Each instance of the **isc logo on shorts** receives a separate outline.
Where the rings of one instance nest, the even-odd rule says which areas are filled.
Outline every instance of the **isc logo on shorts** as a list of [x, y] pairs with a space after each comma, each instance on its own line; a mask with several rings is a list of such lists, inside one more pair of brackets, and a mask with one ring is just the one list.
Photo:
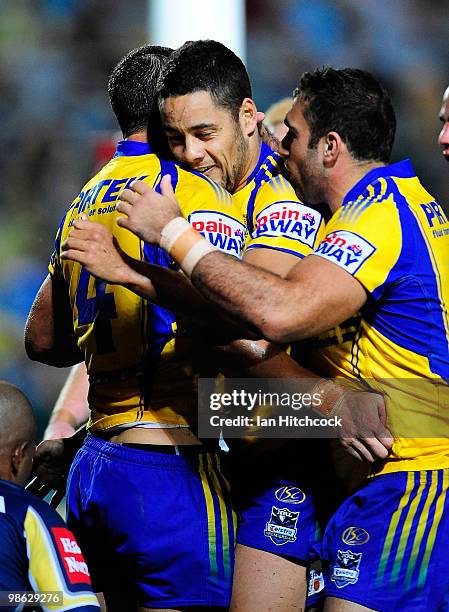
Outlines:
[[237, 220], [227, 215], [213, 211], [198, 211], [190, 214], [188, 220], [194, 229], [200, 233], [213, 245], [225, 253], [240, 257], [243, 249], [246, 229], [244, 225]]
[[326, 236], [314, 252], [315, 255], [319, 255], [337, 264], [351, 274], [355, 274], [362, 265], [376, 250], [372, 244], [362, 237], [355, 233], [344, 230], [338, 230]]
[[256, 225], [253, 232], [253, 238], [265, 236], [276, 237], [284, 237], [297, 240], [313, 248], [316, 237], [317, 231], [320, 225], [321, 217], [319, 213], [299, 203], [293, 202], [277, 202], [267, 207], [256, 216]]

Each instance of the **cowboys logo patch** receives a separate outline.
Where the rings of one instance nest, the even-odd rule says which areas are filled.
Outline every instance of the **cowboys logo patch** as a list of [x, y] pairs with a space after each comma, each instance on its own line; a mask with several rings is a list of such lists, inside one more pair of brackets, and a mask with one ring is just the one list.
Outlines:
[[362, 553], [354, 553], [351, 551], [344, 551], [338, 550], [337, 559], [336, 563], [333, 567], [332, 573], [330, 579], [335, 583], [338, 588], [343, 588], [349, 584], [353, 584], [357, 582], [359, 577], [359, 567], [362, 555]]
[[287, 543], [296, 541], [297, 531], [296, 524], [299, 516], [299, 512], [293, 512], [285, 508], [278, 508], [273, 505], [270, 519], [265, 528], [264, 535], [272, 540], [275, 545], [283, 545]]

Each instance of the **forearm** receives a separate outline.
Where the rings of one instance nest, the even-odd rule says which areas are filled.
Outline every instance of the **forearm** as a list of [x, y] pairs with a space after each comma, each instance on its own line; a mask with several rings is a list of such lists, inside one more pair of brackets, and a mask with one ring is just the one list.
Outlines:
[[205, 297], [227, 312], [249, 329], [274, 342], [286, 343], [293, 339], [300, 337], [298, 312], [294, 313], [293, 309], [301, 309], [291, 300], [295, 289], [290, 281], [281, 278], [274, 274], [247, 263], [243, 263], [218, 252], [214, 252], [203, 257], [194, 268], [191, 278], [192, 282]]
[[319, 377], [295, 361], [289, 354], [285, 346], [263, 340], [256, 341], [243, 339], [238, 339], [224, 346], [217, 347], [228, 375], [236, 377], [245, 376], [259, 378], [285, 378], [290, 379], [301, 378], [314, 379]]
[[44, 439], [50, 439], [65, 438], [73, 435], [77, 429], [87, 421], [90, 412], [87, 398], [89, 386], [88, 378], [85, 364], [83, 363], [72, 368], [55, 404], [47, 427], [44, 434]]
[[181, 315], [190, 315], [198, 313], [198, 309], [202, 310], [207, 309], [212, 310], [212, 305], [205, 300], [184, 274], [156, 265], [140, 261], [127, 257], [126, 262], [129, 268], [128, 273], [124, 280], [123, 285], [127, 288], [141, 297], [148, 299]]

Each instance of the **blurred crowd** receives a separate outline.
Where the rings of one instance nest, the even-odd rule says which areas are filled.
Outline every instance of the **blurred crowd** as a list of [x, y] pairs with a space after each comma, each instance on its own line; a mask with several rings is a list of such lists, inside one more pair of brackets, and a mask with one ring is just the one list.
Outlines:
[[[35, 293], [45, 275], [54, 235], [62, 215], [93, 169], [105, 135], [115, 130], [115, 121], [108, 105], [106, 85], [109, 72], [126, 51], [147, 41], [147, 0], [1, 0], [0, 5], [0, 116], [2, 120], [0, 166], [2, 183], [0, 241], [0, 377], [16, 384], [29, 395], [38, 411], [42, 429], [66, 373], [30, 362], [24, 354], [22, 338], [24, 322]], [[436, 144], [439, 127], [438, 115], [443, 91], [449, 83], [448, 6], [437, 0], [282, 0], [247, 0], [247, 64], [254, 86], [254, 98], [262, 111], [276, 100], [290, 95], [302, 71], [324, 64], [365, 68], [373, 72], [386, 84], [392, 95], [398, 117], [398, 133], [393, 160], [411, 156], [418, 174], [444, 205], [449, 201], [447, 169]]]

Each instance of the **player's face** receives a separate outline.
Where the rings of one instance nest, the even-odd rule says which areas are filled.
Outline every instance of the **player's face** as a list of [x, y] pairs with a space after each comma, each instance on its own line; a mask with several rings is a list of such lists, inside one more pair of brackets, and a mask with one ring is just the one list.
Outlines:
[[439, 145], [441, 145], [443, 149], [442, 153], [446, 160], [449, 161], [449, 86], [445, 92], [443, 96], [442, 105], [440, 110], [439, 117], [442, 123], [442, 128], [439, 135], [438, 140]]
[[323, 168], [320, 158], [320, 142], [316, 148], [309, 148], [310, 130], [304, 117], [302, 104], [295, 100], [292, 108], [285, 118], [285, 123], [288, 128], [288, 132], [282, 141], [280, 153], [286, 158], [285, 166], [299, 196], [311, 204], [323, 202], [322, 195]]
[[210, 94], [205, 91], [199, 91], [191, 94], [166, 98], [163, 102], [162, 113], [162, 120], [169, 145], [174, 155], [179, 162], [189, 169], [199, 171], [217, 182], [232, 193], [239, 185], [245, 173], [248, 160], [248, 143], [241, 126], [227, 109], [216, 105]]

